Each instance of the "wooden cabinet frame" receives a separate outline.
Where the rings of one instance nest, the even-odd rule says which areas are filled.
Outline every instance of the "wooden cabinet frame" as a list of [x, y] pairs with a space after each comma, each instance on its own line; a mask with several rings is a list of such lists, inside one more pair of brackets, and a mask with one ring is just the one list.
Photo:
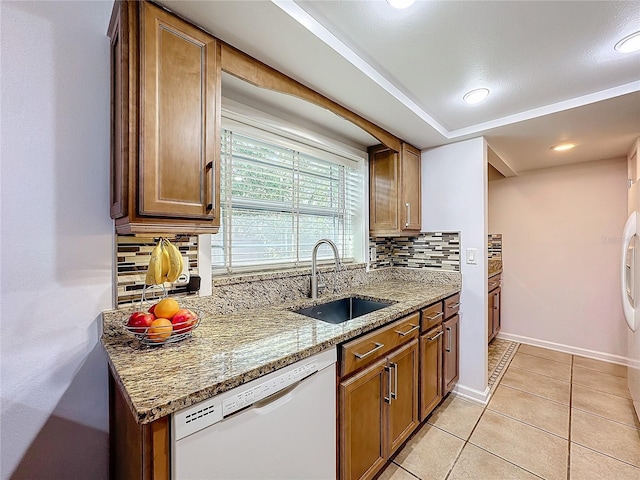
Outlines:
[[113, 480], [131, 479], [152, 480], [170, 480], [170, 455], [169, 434], [170, 428], [169, 415], [147, 424], [138, 423], [131, 411], [110, 369], [109, 370], [109, 424], [110, 428], [109, 443], [109, 478]]

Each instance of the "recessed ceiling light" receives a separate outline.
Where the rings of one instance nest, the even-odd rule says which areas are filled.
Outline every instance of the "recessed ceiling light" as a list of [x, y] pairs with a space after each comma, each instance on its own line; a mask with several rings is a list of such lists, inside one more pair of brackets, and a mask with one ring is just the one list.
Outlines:
[[640, 49], [640, 31], [632, 34], [624, 38], [617, 43], [614, 47], [614, 49], [622, 53], [629, 53], [634, 52]]
[[403, 9], [408, 7], [412, 5], [415, 1], [416, 0], [387, 0], [387, 3], [393, 7], [397, 9]]
[[466, 93], [463, 97], [464, 101], [469, 104], [476, 104], [482, 101], [489, 95], [490, 91], [485, 88], [478, 88], [480, 89], [475, 89]]
[[563, 143], [565, 144], [561, 144], [550, 147], [551, 150], [558, 151], [566, 151], [574, 148], [576, 145], [572, 143]]

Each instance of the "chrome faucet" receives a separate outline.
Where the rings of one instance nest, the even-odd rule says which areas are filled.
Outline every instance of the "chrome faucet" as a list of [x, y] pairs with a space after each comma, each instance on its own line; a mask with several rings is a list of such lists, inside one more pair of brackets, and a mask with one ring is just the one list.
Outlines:
[[328, 245], [332, 248], [334, 254], [335, 266], [336, 275], [339, 269], [340, 260], [338, 251], [337, 247], [334, 242], [329, 239], [319, 239], [313, 248], [312, 259], [312, 269], [310, 291], [310, 295], [312, 299], [317, 299], [318, 293], [318, 283], [317, 260], [317, 252], [320, 245], [324, 243]]

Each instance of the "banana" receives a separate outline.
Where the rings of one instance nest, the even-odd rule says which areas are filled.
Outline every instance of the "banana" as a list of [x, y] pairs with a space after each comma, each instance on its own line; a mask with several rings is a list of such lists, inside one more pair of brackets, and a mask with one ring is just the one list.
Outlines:
[[146, 277], [144, 282], [148, 285], [160, 284], [162, 277], [163, 252], [162, 243], [162, 239], [154, 248], [151, 254]]
[[162, 278], [167, 277], [170, 267], [170, 261], [168, 247], [167, 249], [166, 244], [163, 240], [162, 245]]
[[170, 241], [166, 240], [165, 246], [165, 250], [168, 252], [169, 266], [167, 275], [167, 279], [169, 282], [173, 282], [178, 279], [182, 271], [183, 266], [183, 262], [182, 257], [178, 249]]

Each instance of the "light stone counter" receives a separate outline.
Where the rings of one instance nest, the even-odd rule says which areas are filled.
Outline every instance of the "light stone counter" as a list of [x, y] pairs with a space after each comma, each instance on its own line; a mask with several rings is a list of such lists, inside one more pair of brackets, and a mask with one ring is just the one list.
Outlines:
[[488, 277], [489, 277], [502, 273], [502, 259], [489, 259], [488, 264]]
[[[227, 314], [212, 314], [203, 309], [201, 321], [192, 338], [177, 343], [146, 348], [123, 328], [130, 311], [104, 312], [104, 331], [102, 340], [115, 379], [122, 389], [135, 418], [141, 423], [148, 423], [326, 349], [397, 319], [460, 291], [460, 282], [438, 284], [395, 279], [359, 286], [336, 295], [324, 295], [317, 301], [299, 300], [278, 306], [249, 309]], [[294, 313], [290, 310], [345, 297], [353, 294], [366, 298], [393, 301], [391, 306], [338, 325], [330, 324]]]

